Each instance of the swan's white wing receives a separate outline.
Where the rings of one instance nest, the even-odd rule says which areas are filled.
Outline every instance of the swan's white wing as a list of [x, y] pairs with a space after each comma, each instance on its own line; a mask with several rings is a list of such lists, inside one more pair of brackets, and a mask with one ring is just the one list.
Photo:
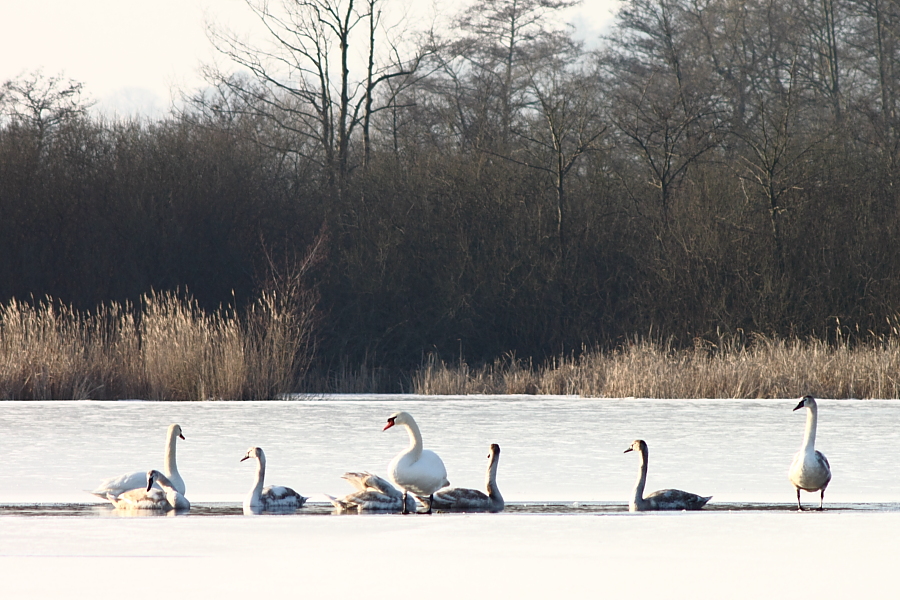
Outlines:
[[[141, 488], [146, 489], [147, 483], [147, 470], [144, 470], [109, 478], [101, 482], [91, 493], [103, 499], [108, 499], [109, 494], [116, 496], [133, 489]], [[153, 487], [158, 489], [158, 485]]]

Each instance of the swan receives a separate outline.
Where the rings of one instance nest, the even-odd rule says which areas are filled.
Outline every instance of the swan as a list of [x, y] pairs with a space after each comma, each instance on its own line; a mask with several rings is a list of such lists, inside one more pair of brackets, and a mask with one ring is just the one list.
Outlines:
[[644, 440], [635, 440], [625, 452], [638, 451], [641, 457], [640, 474], [635, 486], [633, 498], [629, 504], [630, 512], [658, 510], [700, 510], [713, 496], [704, 497], [677, 489], [667, 489], [654, 492], [645, 498], [643, 494], [647, 476], [648, 464], [648, 446]]
[[389, 476], [394, 483], [403, 490], [403, 514], [407, 513], [407, 492], [411, 492], [420, 498], [429, 497], [427, 513], [431, 514], [431, 504], [434, 492], [449, 485], [445, 466], [439, 456], [431, 450], [423, 449], [422, 437], [419, 428], [411, 415], [401, 410], [391, 415], [387, 420], [384, 430], [400, 425], [406, 428], [409, 435], [410, 446], [393, 458], [388, 468]]
[[495, 443], [490, 445], [490, 450], [488, 455], [489, 461], [486, 476], [486, 486], [487, 494], [478, 490], [462, 488], [448, 488], [439, 490], [433, 495], [433, 508], [446, 510], [499, 512], [504, 509], [505, 504], [496, 483], [496, 478], [500, 453], [500, 446]]
[[[183, 495], [186, 491], [184, 482], [178, 471], [176, 463], [176, 438], [185, 439], [179, 424], [170, 424], [167, 430], [163, 473], [177, 491]], [[91, 493], [106, 500], [110, 494], [117, 496], [127, 491], [146, 486], [147, 471], [137, 471], [106, 479], [95, 489]]]
[[789, 479], [796, 489], [798, 510], [803, 510], [800, 501], [800, 490], [811, 492], [820, 491], [820, 503], [819, 510], [823, 510], [824, 494], [832, 476], [831, 469], [828, 461], [824, 455], [815, 449], [815, 444], [817, 424], [817, 404], [813, 396], [807, 395], [802, 398], [799, 403], [793, 410], [795, 411], [805, 407], [807, 411], [806, 426], [801, 449], [795, 455], [789, 470]]
[[[119, 510], [153, 510], [167, 512], [172, 510], [181, 511], [190, 511], [190, 503], [179, 491], [175, 489], [173, 483], [163, 474], [156, 470], [150, 470], [145, 474], [146, 486], [115, 494], [109, 493], [107, 499]], [[156, 483], [160, 487], [153, 487]]]
[[262, 449], [258, 447], [250, 447], [240, 462], [252, 458], [257, 458], [258, 464], [254, 486], [243, 502], [244, 512], [258, 513], [263, 511], [272, 512], [292, 512], [302, 507], [307, 499], [290, 488], [281, 486], [271, 486], [263, 487], [266, 465], [266, 457]]
[[[348, 472], [341, 477], [351, 483], [357, 491], [347, 495], [342, 498], [328, 497], [338, 512], [356, 511], [357, 513], [374, 512], [400, 512], [403, 508], [404, 494], [383, 478], [368, 472]], [[406, 512], [416, 511], [416, 503], [413, 497], [407, 495], [406, 502]]]

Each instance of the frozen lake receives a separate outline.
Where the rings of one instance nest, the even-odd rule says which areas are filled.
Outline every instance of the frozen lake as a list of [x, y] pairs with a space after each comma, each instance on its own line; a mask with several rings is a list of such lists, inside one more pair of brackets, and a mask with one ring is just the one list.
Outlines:
[[[448, 598], [462, 594], [530, 597], [622, 597], [626, 594], [666, 593], [670, 597], [894, 597], [892, 574], [900, 531], [900, 403], [889, 401], [821, 401], [817, 448], [828, 456], [834, 471], [823, 513], [797, 513], [786, 471], [802, 439], [806, 413], [791, 411], [797, 401], [587, 399], [540, 397], [495, 397], [337, 396], [307, 401], [246, 403], [54, 402], [0, 402], [0, 563], [9, 597], [86, 597], [118, 590], [139, 598], [163, 593], [147, 576], [154, 573], [175, 582], [174, 591], [192, 597], [243, 598], [252, 593], [363, 594], [375, 598], [415, 595]], [[268, 457], [267, 482], [288, 485], [317, 502], [352, 491], [339, 475], [350, 469], [384, 473], [391, 458], [408, 444], [403, 430], [381, 431], [388, 415], [401, 408], [416, 416], [426, 445], [443, 456], [452, 485], [482, 487], [489, 443], [502, 446], [498, 483], [511, 509], [499, 515], [386, 515], [331, 517], [322, 503], [291, 516], [243, 517], [238, 506], [252, 484], [253, 466], [238, 462], [250, 445], [262, 446]], [[102, 518], [110, 513], [86, 491], [107, 477], [131, 470], [162, 467], [165, 427], [173, 422], [181, 423], [186, 439], [178, 444], [178, 465], [195, 508], [188, 517], [137, 519]], [[671, 486], [714, 497], [707, 510], [700, 513], [630, 514], [623, 512], [638, 471], [638, 457], [622, 453], [636, 437], [646, 439], [650, 448], [648, 491]], [[804, 504], [817, 505], [817, 494], [803, 494]]]

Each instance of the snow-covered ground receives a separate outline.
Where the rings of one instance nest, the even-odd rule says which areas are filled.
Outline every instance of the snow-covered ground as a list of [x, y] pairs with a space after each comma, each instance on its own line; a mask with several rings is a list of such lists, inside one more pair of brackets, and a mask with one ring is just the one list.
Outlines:
[[139, 598], [245, 599], [253, 596], [275, 598], [643, 598], [897, 598], [896, 560], [900, 535], [900, 513], [795, 513], [711, 512], [670, 514], [620, 514], [601, 516], [472, 515], [312, 517], [240, 517], [125, 519], [87, 519], [56, 517], [12, 517], [0, 519], [0, 568], [4, 598]]
[[[0, 589], [4, 598], [93, 598], [99, 596], [213, 598], [246, 598], [252, 594], [386, 598], [415, 597], [622, 598], [664, 593], [669, 598], [897, 598], [896, 558], [900, 541], [900, 403], [885, 401], [821, 401], [817, 447], [830, 459], [835, 474], [825, 498], [827, 507], [849, 502], [858, 508], [802, 513], [785, 510], [795, 497], [785, 472], [801, 441], [805, 415], [791, 411], [798, 401], [677, 401], [556, 398], [478, 398], [343, 397], [304, 402], [244, 403], [168, 403], [122, 402], [0, 403], [0, 504], [94, 501], [85, 491], [105, 477], [125, 471], [161, 466], [165, 426], [179, 421], [187, 438], [178, 445], [179, 467], [192, 502], [239, 502], [251, 484], [252, 468], [239, 461], [248, 445], [263, 446], [269, 459], [268, 482], [291, 486], [316, 500], [350, 491], [339, 476], [346, 470], [368, 469], [383, 473], [391, 457], [408, 443], [404, 433], [381, 429], [389, 413], [403, 408], [417, 417], [427, 446], [441, 453], [454, 486], [481, 487], [489, 442], [502, 445], [499, 485], [508, 501], [603, 501], [625, 504], [637, 473], [637, 457], [622, 452], [637, 437], [650, 445], [649, 490], [672, 486], [714, 497], [712, 503], [748, 502], [777, 503], [785, 509], [664, 514], [560, 514], [316, 516], [199, 516], [135, 519], [59, 516], [25, 516], [0, 508]], [[857, 509], [878, 502], [887, 503], [876, 510]], [[818, 496], [804, 493], [804, 502], [814, 504]]]

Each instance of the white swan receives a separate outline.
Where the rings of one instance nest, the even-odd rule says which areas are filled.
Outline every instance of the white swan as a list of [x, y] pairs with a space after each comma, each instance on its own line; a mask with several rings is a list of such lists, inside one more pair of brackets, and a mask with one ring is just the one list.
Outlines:
[[645, 498], [643, 494], [646, 482], [648, 466], [648, 446], [644, 440], [636, 440], [623, 452], [639, 451], [641, 458], [640, 473], [634, 490], [633, 497], [629, 504], [630, 512], [660, 510], [700, 510], [713, 496], [705, 497], [685, 491], [674, 489], [667, 489], [654, 492]]
[[445, 467], [439, 456], [431, 450], [423, 449], [422, 438], [420, 431], [414, 419], [407, 412], [401, 411], [395, 413], [388, 418], [384, 431], [396, 425], [400, 425], [406, 428], [409, 435], [410, 445], [406, 450], [398, 454], [391, 462], [388, 468], [389, 476], [395, 484], [403, 490], [403, 512], [407, 513], [406, 506], [407, 492], [411, 492], [420, 498], [429, 497], [427, 514], [431, 512], [432, 495], [441, 488], [449, 485]]
[[[348, 481], [357, 491], [347, 495], [342, 498], [328, 497], [338, 512], [349, 512], [354, 511], [358, 513], [377, 512], [391, 513], [396, 512], [402, 512], [404, 494], [384, 479], [376, 475], [366, 472], [349, 472], [344, 474], [342, 478]], [[416, 511], [416, 503], [412, 496], [407, 496], [406, 503], [407, 512]]]
[[[146, 486], [147, 471], [137, 471], [106, 479], [95, 489], [91, 493], [106, 500], [110, 494], [116, 496], [130, 490]], [[184, 482], [178, 471], [176, 463], [176, 438], [185, 439], [179, 424], [171, 424], [167, 430], [163, 473], [171, 483], [175, 489], [183, 495], [186, 491]]]
[[795, 455], [789, 470], [789, 479], [796, 489], [798, 509], [803, 510], [800, 501], [800, 490], [811, 492], [820, 491], [820, 505], [819, 510], [823, 510], [824, 494], [832, 476], [831, 469], [828, 461], [824, 455], [815, 449], [815, 444], [817, 424], [817, 403], [812, 396], [807, 395], [801, 399], [799, 403], [793, 410], [798, 410], [803, 407], [807, 407], [807, 418], [802, 447]]
[[264, 511], [269, 512], [293, 512], [302, 507], [307, 499], [290, 488], [281, 486], [268, 486], [263, 489], [266, 465], [266, 457], [262, 449], [258, 447], [251, 447], [239, 462], [256, 457], [258, 464], [254, 486], [245, 499], [243, 503], [244, 512], [257, 514]]
[[486, 476], [486, 486], [487, 494], [479, 490], [463, 488], [445, 488], [434, 493], [433, 500], [433, 507], [437, 509], [460, 511], [473, 511], [499, 512], [504, 509], [505, 504], [497, 486], [496, 480], [500, 451], [499, 445], [495, 443], [490, 445], [489, 460]]
[[[156, 470], [151, 470], [145, 474], [145, 487], [130, 490], [117, 494], [108, 494], [107, 498], [117, 509], [129, 511], [134, 510], [152, 510], [166, 512], [173, 510], [180, 511], [190, 511], [190, 503], [179, 491], [175, 489], [172, 482], [163, 474]], [[153, 487], [156, 483], [160, 487]]]

